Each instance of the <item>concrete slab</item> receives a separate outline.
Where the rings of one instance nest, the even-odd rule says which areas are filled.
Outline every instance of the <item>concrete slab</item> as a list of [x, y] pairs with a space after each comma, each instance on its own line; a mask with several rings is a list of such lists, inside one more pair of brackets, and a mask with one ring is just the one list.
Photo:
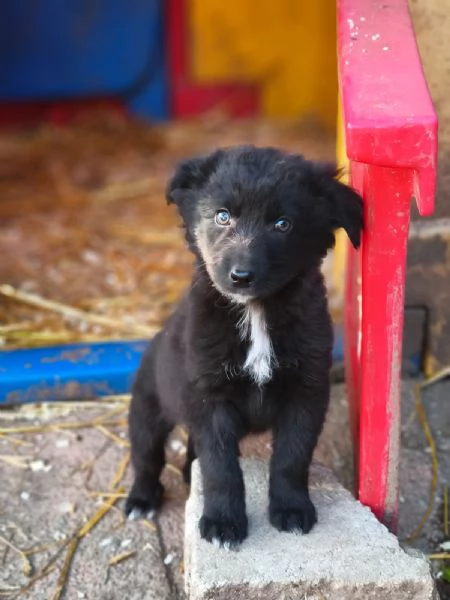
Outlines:
[[322, 600], [332, 598], [359, 600], [431, 600], [434, 596], [434, 587], [427, 561], [420, 555], [410, 555], [400, 548], [397, 538], [378, 522], [370, 511], [355, 500], [337, 481], [330, 471], [315, 463], [311, 476], [311, 494], [318, 510], [319, 522], [309, 535], [303, 536], [277, 532], [269, 523], [267, 516], [268, 469], [265, 461], [243, 460], [250, 534], [238, 551], [230, 552], [216, 548], [199, 538], [198, 525], [203, 503], [199, 465], [194, 463], [191, 493], [186, 509], [185, 546], [185, 574], [186, 589], [190, 600], [228, 600], [232, 598], [247, 600], [306, 598], [310, 600]]

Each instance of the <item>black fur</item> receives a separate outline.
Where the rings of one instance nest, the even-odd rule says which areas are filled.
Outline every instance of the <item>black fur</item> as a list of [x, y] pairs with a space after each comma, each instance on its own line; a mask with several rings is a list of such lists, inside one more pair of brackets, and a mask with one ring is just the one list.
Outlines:
[[[163, 491], [159, 479], [164, 463], [164, 441], [176, 423], [186, 423], [191, 433], [185, 475], [189, 480], [190, 464], [195, 455], [199, 457], [204, 489], [204, 511], [200, 524], [201, 537], [231, 547], [247, 537], [244, 483], [239, 465], [239, 441], [250, 432], [273, 431], [273, 451], [270, 468], [269, 518], [277, 530], [309, 532], [316, 521], [316, 512], [308, 494], [308, 470], [328, 405], [333, 328], [328, 311], [324, 281], [320, 269], [321, 261], [334, 242], [334, 229], [344, 227], [355, 248], [359, 246], [363, 222], [361, 197], [337, 180], [334, 166], [317, 163], [270, 148], [238, 147], [182, 162], [168, 186], [168, 201], [176, 203], [185, 226], [187, 242], [197, 258], [191, 287], [163, 329], [152, 342], [143, 359], [135, 383], [129, 421], [135, 479], [125, 510], [143, 513], [160, 507]], [[239, 322], [247, 302], [262, 305], [275, 356], [271, 380], [258, 386], [243, 369], [250, 341], [239, 335]], [[229, 274], [235, 267], [253, 273], [251, 283], [237, 289]], [[222, 227], [215, 222], [216, 211], [226, 208], [233, 217], [230, 226]], [[289, 219], [292, 228], [284, 234], [273, 228], [280, 216]]]

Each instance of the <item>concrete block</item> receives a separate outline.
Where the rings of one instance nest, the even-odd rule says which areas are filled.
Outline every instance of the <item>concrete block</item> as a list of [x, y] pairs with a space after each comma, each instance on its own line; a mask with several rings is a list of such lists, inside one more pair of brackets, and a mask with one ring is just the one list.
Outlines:
[[369, 509], [361, 505], [337, 481], [329, 470], [318, 464], [313, 465], [311, 476], [311, 495], [318, 511], [319, 522], [309, 535], [300, 535], [278, 532], [269, 523], [267, 514], [268, 472], [267, 462], [253, 460], [243, 460], [247, 508], [249, 519], [249, 536], [237, 551], [227, 551], [213, 546], [200, 538], [198, 524], [203, 505], [200, 473], [197, 461], [193, 466], [191, 494], [186, 507], [185, 548], [185, 584], [189, 600], [257, 600], [323, 599], [350, 600], [430, 600], [434, 597], [434, 587], [428, 564], [423, 556], [405, 552], [399, 545], [397, 538], [378, 522]]

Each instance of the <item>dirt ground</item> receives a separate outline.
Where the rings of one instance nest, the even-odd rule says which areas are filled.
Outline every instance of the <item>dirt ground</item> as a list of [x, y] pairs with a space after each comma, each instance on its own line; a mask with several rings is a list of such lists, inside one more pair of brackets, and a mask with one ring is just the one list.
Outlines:
[[[61, 597], [69, 600], [81, 598], [91, 599], [152, 598], [164, 600], [183, 597], [183, 563], [184, 503], [188, 492], [180, 476], [186, 450], [184, 430], [176, 430], [167, 446], [167, 464], [163, 477], [166, 490], [166, 499], [163, 510], [155, 521], [133, 522], [125, 521], [122, 516], [125, 492], [129, 489], [132, 475], [128, 462], [129, 452], [125, 426], [128, 407], [127, 399], [81, 403], [53, 404], [41, 407], [33, 405], [19, 409], [0, 411], [0, 464], [4, 484], [0, 490], [0, 596], [10, 598], [21, 597], [36, 600], [56, 598], [59, 585], [65, 584]], [[328, 427], [335, 430], [335, 435], [326, 435], [317, 452], [317, 457], [348, 477], [351, 462], [348, 437], [342, 435], [342, 430], [347, 431], [342, 389], [338, 386], [333, 393], [333, 406]], [[270, 454], [270, 435], [248, 438], [242, 445], [243, 456], [266, 457]], [[77, 539], [77, 545], [70, 568], [67, 562], [72, 539]], [[95, 525], [95, 517], [106, 505], [109, 509]], [[85, 535], [80, 534], [87, 525], [89, 529]]]
[[[63, 598], [67, 600], [174, 599], [183, 598], [183, 561], [184, 505], [188, 492], [180, 476], [186, 450], [183, 430], [176, 430], [167, 446], [167, 465], [163, 476], [166, 492], [164, 507], [155, 521], [134, 522], [124, 521], [122, 514], [125, 493], [130, 487], [132, 473], [128, 461], [129, 451], [126, 433], [127, 398], [91, 402], [56, 404], [0, 411], [0, 467], [2, 484], [0, 491], [0, 597], [40, 600]], [[405, 382], [403, 388], [403, 443], [400, 470], [400, 537], [403, 541], [413, 532], [427, 508], [432, 470], [423, 430], [414, 418], [412, 382]], [[449, 384], [440, 384], [425, 394], [423, 399], [437, 447], [440, 465], [439, 480], [433, 512], [420, 536], [412, 544], [428, 554], [439, 552], [440, 544], [447, 539], [444, 533], [442, 499], [443, 486], [449, 484], [450, 415], [442, 410], [447, 400]], [[352, 457], [344, 386], [334, 385], [328, 421], [316, 452], [316, 459], [331, 467], [346, 486], [352, 486]], [[246, 439], [241, 448], [244, 456], [268, 457], [270, 450], [270, 435]], [[448, 589], [439, 577], [443, 562], [432, 560], [443, 599], [449, 598]]]
[[[400, 490], [399, 537], [405, 539], [416, 530], [422, 518], [430, 508], [430, 513], [420, 534], [413, 540], [407, 542], [429, 555], [446, 554], [445, 560], [431, 560], [438, 587], [442, 600], [450, 600], [450, 544], [448, 503], [444, 500], [450, 485], [450, 380], [445, 379], [423, 390], [421, 397], [433, 443], [436, 450], [436, 471], [435, 494], [431, 493], [433, 485], [432, 452], [416, 410], [413, 387], [417, 382], [405, 384], [402, 402], [402, 443], [399, 473]], [[434, 500], [430, 505], [430, 497]]]
[[[334, 159], [334, 137], [295, 121], [269, 122], [255, 120], [231, 122], [219, 115], [210, 115], [203, 120], [152, 126], [107, 113], [92, 113], [64, 128], [46, 126], [30, 131], [15, 131], [0, 136], [0, 343], [7, 347], [35, 346], [82, 340], [140, 337], [153, 334], [189, 282], [192, 258], [186, 251], [175, 208], [166, 206], [165, 191], [167, 180], [180, 158], [210, 151], [216, 147], [245, 143], [272, 145], [303, 153], [310, 159]], [[65, 305], [85, 312], [85, 319], [75, 319], [64, 312]], [[42, 309], [42, 299], [64, 304], [51, 311]], [[97, 317], [110, 319], [111, 324], [106, 326]]]

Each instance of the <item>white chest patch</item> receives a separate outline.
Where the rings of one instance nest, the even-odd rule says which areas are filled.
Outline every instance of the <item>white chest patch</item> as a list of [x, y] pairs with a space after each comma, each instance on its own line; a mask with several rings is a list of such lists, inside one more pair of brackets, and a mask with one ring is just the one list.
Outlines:
[[245, 363], [243, 369], [249, 374], [256, 384], [262, 385], [270, 381], [275, 360], [272, 343], [268, 331], [264, 308], [260, 305], [255, 303], [250, 303], [245, 306], [243, 315], [238, 324], [240, 335], [242, 340], [249, 339], [250, 343]]

